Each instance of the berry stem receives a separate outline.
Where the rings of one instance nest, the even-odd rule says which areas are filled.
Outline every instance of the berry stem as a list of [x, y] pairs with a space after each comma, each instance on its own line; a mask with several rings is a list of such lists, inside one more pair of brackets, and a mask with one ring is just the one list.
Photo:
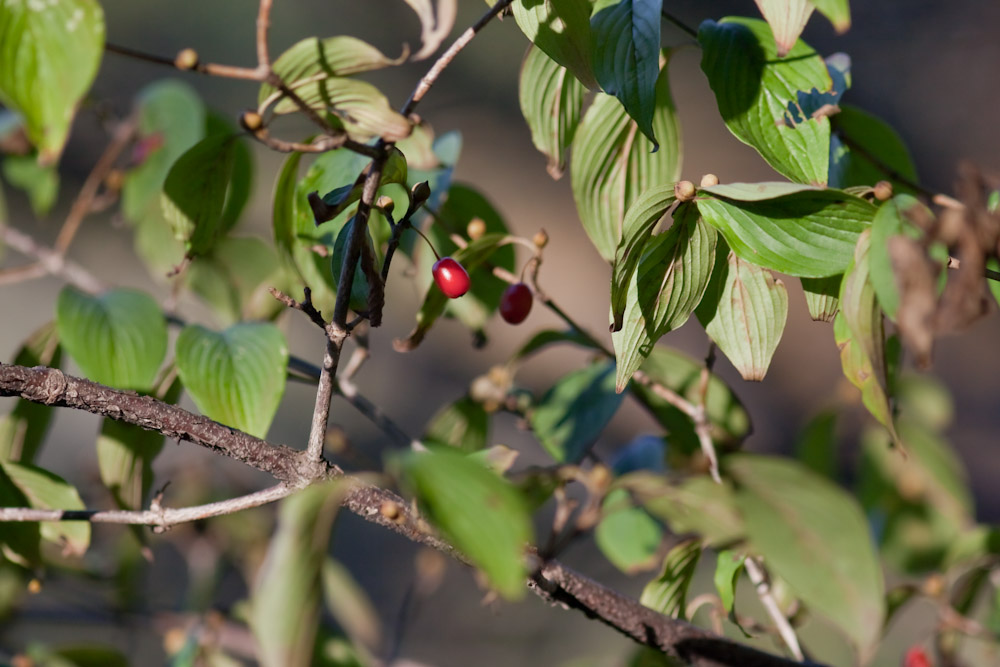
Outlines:
[[435, 256], [436, 260], [440, 260], [441, 258], [439, 254], [433, 244], [427, 236], [417, 227], [411, 225], [410, 228], [416, 232], [421, 236], [431, 249]]

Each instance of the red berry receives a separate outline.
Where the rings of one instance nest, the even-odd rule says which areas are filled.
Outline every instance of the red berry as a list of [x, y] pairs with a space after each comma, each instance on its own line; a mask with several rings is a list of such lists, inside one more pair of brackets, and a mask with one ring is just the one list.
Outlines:
[[921, 646], [913, 646], [905, 654], [903, 662], [903, 667], [931, 667], [932, 665], [931, 661], [926, 652]]
[[503, 319], [510, 324], [518, 324], [525, 320], [531, 309], [533, 301], [533, 296], [531, 290], [526, 284], [520, 282], [511, 285], [505, 290], [500, 301], [499, 310]]
[[470, 288], [470, 279], [468, 274], [459, 262], [450, 257], [445, 257], [440, 259], [433, 265], [432, 272], [435, 281], [443, 293], [450, 298], [458, 298], [465, 294]]

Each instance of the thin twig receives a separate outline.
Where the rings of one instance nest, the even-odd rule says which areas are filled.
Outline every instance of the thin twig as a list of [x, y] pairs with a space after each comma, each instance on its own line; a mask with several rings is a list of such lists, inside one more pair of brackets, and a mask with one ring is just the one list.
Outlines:
[[793, 656], [800, 662], [804, 659], [803, 653], [794, 630], [782, 611], [773, 595], [769, 581], [761, 565], [753, 557], [747, 557], [744, 561], [745, 568], [750, 579], [754, 585], [758, 596], [762, 604], [774, 623], [779, 634]]
[[31, 237], [12, 227], [0, 225], [0, 238], [5, 244], [23, 255], [34, 258], [38, 261], [32, 264], [7, 270], [0, 272], [0, 285], [9, 284], [47, 275], [54, 275], [62, 278], [85, 292], [94, 293], [103, 291], [106, 287], [103, 283], [82, 266], [66, 258], [52, 249], [38, 243]]
[[[206, 63], [199, 61], [190, 70], [203, 74], [216, 77], [263, 82], [267, 73], [263, 73], [256, 68], [250, 68], [211, 63]], [[116, 44], [107, 41], [104, 46], [106, 51], [134, 59], [161, 65], [177, 68], [174, 58], [165, 57]]]
[[344, 338], [332, 334], [327, 340], [322, 369], [317, 387], [314, 410], [307, 447], [307, 455], [310, 460], [316, 462], [322, 461], [330, 408], [330, 404], [334, 390], [336, 371]]
[[706, 356], [705, 364], [701, 371], [699, 380], [698, 401], [695, 407], [695, 414], [693, 418], [695, 429], [701, 449], [709, 464], [709, 471], [712, 478], [715, 482], [721, 484], [718, 459], [711, 434], [711, 426], [707, 416], [707, 396], [712, 366], [714, 365], [716, 348], [714, 342], [710, 342], [709, 350]]
[[698, 35], [696, 30], [692, 28], [678, 18], [673, 15], [665, 9], [661, 9], [661, 16], [669, 22], [696, 40]]
[[270, 25], [270, 14], [272, 6], [272, 0], [260, 0], [257, 20], [256, 21], [256, 47], [258, 63], [258, 69], [270, 72], [271, 66], [268, 48], [268, 33]]

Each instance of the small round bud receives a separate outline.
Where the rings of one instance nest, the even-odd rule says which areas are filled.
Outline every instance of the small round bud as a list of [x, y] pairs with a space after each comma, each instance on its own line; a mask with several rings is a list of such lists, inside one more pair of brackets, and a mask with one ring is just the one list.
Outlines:
[[486, 231], [486, 223], [480, 218], [474, 218], [468, 223], [466, 231], [469, 238], [474, 241], [482, 237]]
[[104, 184], [107, 189], [114, 192], [120, 191], [124, 182], [124, 174], [121, 169], [111, 169], [105, 177]]
[[545, 247], [550, 239], [544, 229], [537, 231], [532, 240], [535, 246], [540, 249]]
[[946, 591], [946, 583], [943, 577], [939, 574], [932, 574], [925, 579], [921, 586], [921, 592], [925, 595], [932, 598], [940, 597]]
[[681, 202], [693, 200], [697, 192], [693, 183], [689, 181], [681, 181], [676, 183], [674, 189], [676, 199]]
[[590, 472], [590, 480], [596, 490], [605, 491], [612, 481], [612, 475], [610, 469], [604, 465], [598, 464], [593, 467]]
[[382, 209], [385, 213], [390, 214], [394, 211], [394, 201], [391, 197], [383, 195], [378, 199], [376, 204], [378, 208]]
[[196, 68], [199, 62], [199, 57], [197, 52], [191, 48], [185, 48], [177, 54], [174, 61], [175, 67], [181, 70], [192, 70]]
[[428, 181], [423, 181], [414, 185], [411, 190], [411, 195], [414, 202], [414, 207], [421, 205], [430, 197], [431, 191]]
[[875, 184], [873, 188], [873, 193], [875, 198], [880, 201], [885, 201], [889, 199], [893, 196], [893, 189], [892, 185], [889, 181], [883, 180]]
[[40, 580], [36, 578], [32, 578], [27, 585], [27, 589], [30, 594], [38, 594], [42, 589], [42, 585]]
[[255, 111], [249, 110], [243, 113], [240, 117], [240, 125], [250, 132], [255, 132], [259, 130], [263, 127], [263, 120], [260, 114]]
[[711, 173], [703, 175], [700, 183], [701, 187], [709, 187], [714, 186], [719, 184], [719, 179], [717, 175]]
[[380, 506], [379, 511], [382, 516], [391, 521], [398, 521], [403, 513], [398, 503], [391, 501], [385, 501]]

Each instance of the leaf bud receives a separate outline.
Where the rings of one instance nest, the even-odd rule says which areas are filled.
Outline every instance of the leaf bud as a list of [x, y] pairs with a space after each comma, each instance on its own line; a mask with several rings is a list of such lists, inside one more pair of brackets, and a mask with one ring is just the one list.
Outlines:
[[701, 187], [709, 187], [714, 186], [719, 184], [719, 179], [717, 175], [711, 173], [703, 175], [700, 183]]
[[683, 202], [693, 200], [697, 192], [697, 191], [693, 183], [689, 181], [681, 181], [676, 183], [674, 189], [675, 196], [677, 200]]
[[176, 55], [174, 62], [175, 68], [182, 70], [192, 70], [196, 68], [199, 63], [199, 57], [197, 52], [191, 48], [185, 48]]
[[873, 196], [879, 201], [885, 201], [889, 199], [893, 196], [893, 188], [891, 182], [882, 179], [881, 181], [877, 182], [873, 188]]
[[482, 237], [486, 231], [486, 224], [482, 219], [477, 217], [472, 219], [468, 224], [466, 229], [469, 239], [475, 241]]
[[544, 248], [547, 244], [549, 240], [548, 236], [544, 229], [542, 229], [536, 232], [532, 240], [535, 246], [540, 249]]
[[246, 110], [240, 117], [239, 122], [242, 127], [251, 132], [256, 132], [262, 128], [263, 124], [263, 119], [258, 112], [250, 110]]
[[394, 202], [392, 198], [383, 194], [376, 202], [376, 206], [387, 214], [391, 215], [394, 209]]

